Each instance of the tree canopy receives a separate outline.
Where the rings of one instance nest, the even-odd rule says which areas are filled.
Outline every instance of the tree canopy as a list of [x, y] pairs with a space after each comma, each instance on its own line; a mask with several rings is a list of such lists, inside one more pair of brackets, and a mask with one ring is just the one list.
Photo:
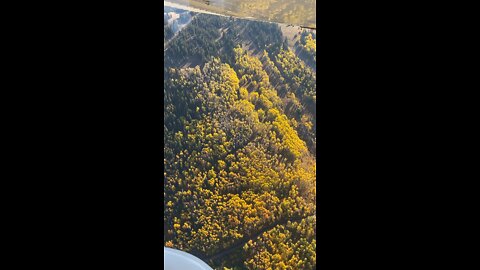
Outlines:
[[[228, 19], [209, 16], [213, 19], [198, 20], [196, 25], [192, 23], [180, 32], [167, 56], [164, 85], [164, 145], [165, 161], [164, 181], [166, 234], [164, 245], [187, 251], [205, 260], [218, 269], [315, 269], [315, 226], [316, 168], [315, 164], [316, 122], [315, 112], [316, 96], [316, 74], [308, 67], [288, 48], [283, 48], [281, 34], [275, 25], [258, 23], [254, 24], [265, 36], [250, 40], [254, 46], [247, 49], [242, 44], [250, 34], [240, 33], [241, 27]], [[176, 64], [180, 59], [189, 62], [191, 58], [199, 58], [199, 65], [184, 68]], [[190, 37], [194, 30], [197, 36]]]

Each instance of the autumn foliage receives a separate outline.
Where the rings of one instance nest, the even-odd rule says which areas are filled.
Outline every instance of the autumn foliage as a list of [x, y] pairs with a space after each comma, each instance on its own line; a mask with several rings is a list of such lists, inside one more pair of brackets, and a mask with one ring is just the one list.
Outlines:
[[[164, 72], [164, 135], [165, 168], [164, 175], [164, 220], [167, 227], [164, 245], [187, 251], [200, 257], [218, 269], [315, 269], [316, 183], [315, 149], [316, 139], [316, 118], [314, 108], [316, 101], [315, 73], [301, 62], [290, 50], [277, 47], [269, 53], [266, 49], [258, 56], [253, 56], [232, 39], [231, 55], [219, 57], [212, 51], [202, 64], [191, 68], [167, 67]], [[174, 50], [182, 50], [178, 42]], [[270, 43], [275, 39], [264, 38]], [[220, 23], [217, 18], [212, 23]], [[217, 32], [211, 37], [218, 37]]]

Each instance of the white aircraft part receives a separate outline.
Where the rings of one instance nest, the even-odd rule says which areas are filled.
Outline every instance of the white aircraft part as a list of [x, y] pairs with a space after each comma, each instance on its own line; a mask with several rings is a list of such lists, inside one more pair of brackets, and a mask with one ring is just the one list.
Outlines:
[[214, 270], [204, 262], [198, 258], [192, 255], [182, 251], [164, 247], [164, 269], [167, 270]]

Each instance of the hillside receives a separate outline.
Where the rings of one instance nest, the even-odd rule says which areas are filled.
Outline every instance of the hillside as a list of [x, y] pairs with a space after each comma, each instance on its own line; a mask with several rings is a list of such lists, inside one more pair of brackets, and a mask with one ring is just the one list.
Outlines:
[[164, 179], [165, 209], [164, 218], [166, 235], [164, 245], [187, 251], [205, 260], [217, 269], [315, 269], [316, 181], [316, 74], [289, 47], [278, 25], [199, 14], [165, 47], [164, 116], [164, 138], [165, 164]]

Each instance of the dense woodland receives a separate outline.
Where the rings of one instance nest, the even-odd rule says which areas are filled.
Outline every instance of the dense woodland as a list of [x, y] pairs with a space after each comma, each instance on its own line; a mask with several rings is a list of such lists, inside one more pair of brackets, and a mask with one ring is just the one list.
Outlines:
[[[316, 76], [312, 69], [303, 63], [286, 44], [278, 25], [197, 14], [189, 25], [170, 41], [165, 51], [164, 88], [164, 145], [165, 245], [192, 253], [218, 269], [316, 269], [316, 207], [316, 153]], [[302, 42], [307, 49], [316, 48], [312, 44], [313, 35], [306, 35]]]
[[302, 48], [309, 57], [315, 61], [316, 61], [316, 36], [315, 32], [309, 31], [303, 31], [301, 35], [300, 42]]
[[170, 27], [168, 27], [168, 23], [166, 19], [164, 19], [164, 42], [165, 42], [173, 37], [174, 34], [172, 28]]

